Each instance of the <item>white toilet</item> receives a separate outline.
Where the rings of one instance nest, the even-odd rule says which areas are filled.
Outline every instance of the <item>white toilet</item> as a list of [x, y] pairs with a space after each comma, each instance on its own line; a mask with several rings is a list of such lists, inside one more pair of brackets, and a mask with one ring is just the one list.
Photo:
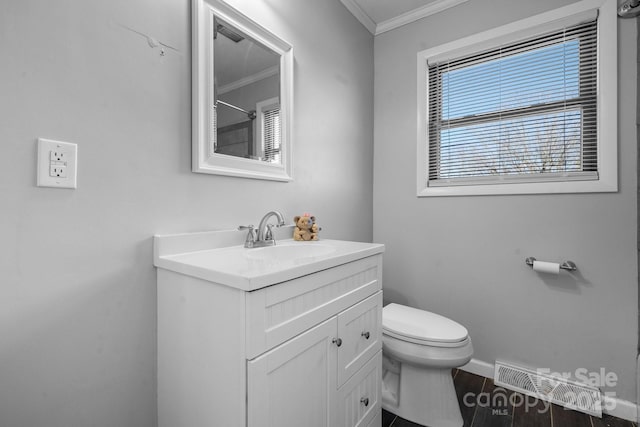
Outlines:
[[450, 369], [466, 364], [471, 359], [473, 352], [471, 340], [465, 327], [448, 318], [430, 312], [392, 303], [384, 307], [382, 319], [383, 331], [383, 380], [382, 407], [388, 411], [408, 420], [428, 427], [461, 427], [463, 423]]

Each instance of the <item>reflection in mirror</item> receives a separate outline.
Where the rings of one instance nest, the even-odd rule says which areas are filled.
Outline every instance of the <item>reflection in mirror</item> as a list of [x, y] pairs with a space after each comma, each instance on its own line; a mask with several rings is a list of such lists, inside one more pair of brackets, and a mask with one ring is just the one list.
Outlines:
[[215, 98], [214, 109], [216, 128], [214, 151], [216, 153], [278, 163], [280, 162], [280, 113], [279, 98], [280, 88], [279, 55], [218, 17], [214, 19], [214, 90]]
[[291, 143], [290, 139], [291, 119], [293, 58], [291, 46], [263, 27], [248, 18], [221, 0], [193, 0], [193, 158], [193, 171], [198, 172], [283, 181], [291, 180]]

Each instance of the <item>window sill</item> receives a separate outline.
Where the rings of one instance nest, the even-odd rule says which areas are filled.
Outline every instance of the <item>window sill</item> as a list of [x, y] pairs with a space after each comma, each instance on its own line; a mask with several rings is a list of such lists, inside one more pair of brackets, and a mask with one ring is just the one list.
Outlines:
[[596, 180], [584, 180], [553, 182], [500, 183], [445, 186], [428, 186], [418, 190], [417, 195], [419, 197], [460, 196], [501, 195], [538, 194], [592, 193], [613, 192], [618, 192], [617, 181], [602, 179]]

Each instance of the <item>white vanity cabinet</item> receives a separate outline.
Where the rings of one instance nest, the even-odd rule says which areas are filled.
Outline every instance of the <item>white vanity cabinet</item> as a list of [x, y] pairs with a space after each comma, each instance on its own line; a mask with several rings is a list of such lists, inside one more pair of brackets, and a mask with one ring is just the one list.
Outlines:
[[248, 427], [309, 426], [336, 427], [366, 426], [380, 414], [380, 396], [381, 360], [380, 320], [382, 300], [380, 291], [365, 300], [256, 358], [248, 362]]
[[381, 316], [382, 312], [381, 269], [383, 246], [377, 245], [380, 250], [364, 252], [362, 258], [352, 257], [348, 262], [251, 290], [242, 289], [205, 279], [205, 273], [189, 274], [189, 270], [157, 262], [158, 270], [158, 421], [160, 427], [246, 426], [251, 427], [378, 427], [381, 423]]

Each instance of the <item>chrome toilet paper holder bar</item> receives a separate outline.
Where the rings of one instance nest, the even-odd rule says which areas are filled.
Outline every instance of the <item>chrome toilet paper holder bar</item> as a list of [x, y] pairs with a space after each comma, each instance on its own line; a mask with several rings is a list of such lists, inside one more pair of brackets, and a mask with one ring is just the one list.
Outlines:
[[[562, 269], [570, 271], [575, 271], [577, 270], [577, 266], [574, 262], [570, 261], [566, 261], [561, 264], [560, 264], [559, 268]], [[533, 267], [533, 262], [537, 260], [536, 259], [535, 257], [527, 257], [525, 261], [526, 264], [532, 267]]]

